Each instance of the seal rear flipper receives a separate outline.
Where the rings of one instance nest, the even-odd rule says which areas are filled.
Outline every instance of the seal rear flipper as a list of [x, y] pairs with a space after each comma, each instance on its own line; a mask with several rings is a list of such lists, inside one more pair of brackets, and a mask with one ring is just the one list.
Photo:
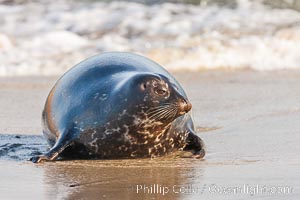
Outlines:
[[[192, 132], [190, 130], [186, 139], [186, 143], [183, 149], [183, 151], [187, 152], [191, 152], [193, 154], [192, 157], [199, 158], [203, 158], [205, 155], [205, 146], [203, 140], [195, 134]], [[184, 157], [187, 155], [183, 154]]]
[[55, 161], [62, 152], [68, 147], [73, 144], [74, 138], [75, 137], [71, 137], [75, 134], [71, 131], [69, 131], [65, 134], [61, 134], [60, 136], [53, 147], [46, 153], [42, 155], [32, 157], [32, 158], [29, 159], [34, 163], [39, 163], [43, 161]]

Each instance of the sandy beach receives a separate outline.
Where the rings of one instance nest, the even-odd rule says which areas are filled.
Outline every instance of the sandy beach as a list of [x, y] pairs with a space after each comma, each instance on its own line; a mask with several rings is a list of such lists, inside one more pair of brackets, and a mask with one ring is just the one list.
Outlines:
[[36, 164], [26, 161], [32, 154], [45, 151], [47, 147], [46, 143], [40, 135], [41, 131], [40, 118], [44, 102], [50, 89], [58, 77], [4, 77], [0, 79], [0, 170], [0, 189], [1, 199], [300, 199], [300, 176], [299, 172], [300, 160], [299, 152], [300, 126], [299, 122], [300, 114], [300, 71], [287, 71], [255, 72], [250, 70], [236, 71], [217, 71], [181, 72], [176, 72], [175, 75], [186, 91], [193, 106], [193, 116], [199, 135], [206, 142], [207, 154], [204, 160], [171, 158], [123, 160], [99, 160], [93, 161], [81, 160]]

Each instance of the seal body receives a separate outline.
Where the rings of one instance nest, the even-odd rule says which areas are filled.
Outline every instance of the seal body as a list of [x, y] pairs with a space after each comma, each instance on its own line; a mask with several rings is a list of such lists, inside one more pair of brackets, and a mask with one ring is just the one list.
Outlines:
[[193, 155], [200, 157], [204, 156], [203, 141], [195, 134], [193, 122], [189, 113], [191, 106], [183, 89], [173, 76], [156, 63], [144, 57], [132, 53], [112, 52], [95, 56], [87, 59], [73, 67], [60, 78], [51, 90], [46, 102], [42, 117], [43, 125], [43, 133], [51, 147], [50, 151], [42, 155], [31, 158], [32, 162], [39, 162], [43, 160], [55, 160], [60, 156], [76, 158], [121, 158], [154, 157], [163, 155], [180, 150], [187, 151], [192, 151]]

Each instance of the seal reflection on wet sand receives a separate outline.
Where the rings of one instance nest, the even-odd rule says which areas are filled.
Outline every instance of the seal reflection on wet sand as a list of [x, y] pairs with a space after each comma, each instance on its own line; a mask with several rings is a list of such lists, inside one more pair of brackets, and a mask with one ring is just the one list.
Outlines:
[[52, 89], [47, 99], [43, 113], [43, 132], [51, 148], [46, 154], [30, 158], [32, 162], [51, 161], [55, 160], [59, 157], [72, 158], [96, 158], [100, 159], [156, 157], [184, 150], [183, 157], [203, 158], [205, 154], [203, 141], [195, 134], [193, 122], [189, 113], [192, 107], [183, 89], [173, 76], [166, 71], [161, 66], [146, 58], [132, 53], [111, 52], [89, 58], [75, 66], [61, 77]]

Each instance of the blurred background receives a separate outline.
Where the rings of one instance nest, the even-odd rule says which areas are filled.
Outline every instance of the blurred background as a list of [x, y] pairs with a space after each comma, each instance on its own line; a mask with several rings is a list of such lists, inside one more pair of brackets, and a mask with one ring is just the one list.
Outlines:
[[88, 57], [106, 51], [127, 51], [134, 52], [148, 56], [172, 71], [181, 70], [196, 71], [206, 69], [227, 69], [232, 70], [241, 69], [264, 70], [299, 69], [300, 57], [300, 0], [169, 0], [165, 1], [157, 0], [109, 1], [85, 0], [63, 0], [58, 2], [49, 0], [0, 0], [0, 76], [41, 75], [60, 75], [75, 64]]

